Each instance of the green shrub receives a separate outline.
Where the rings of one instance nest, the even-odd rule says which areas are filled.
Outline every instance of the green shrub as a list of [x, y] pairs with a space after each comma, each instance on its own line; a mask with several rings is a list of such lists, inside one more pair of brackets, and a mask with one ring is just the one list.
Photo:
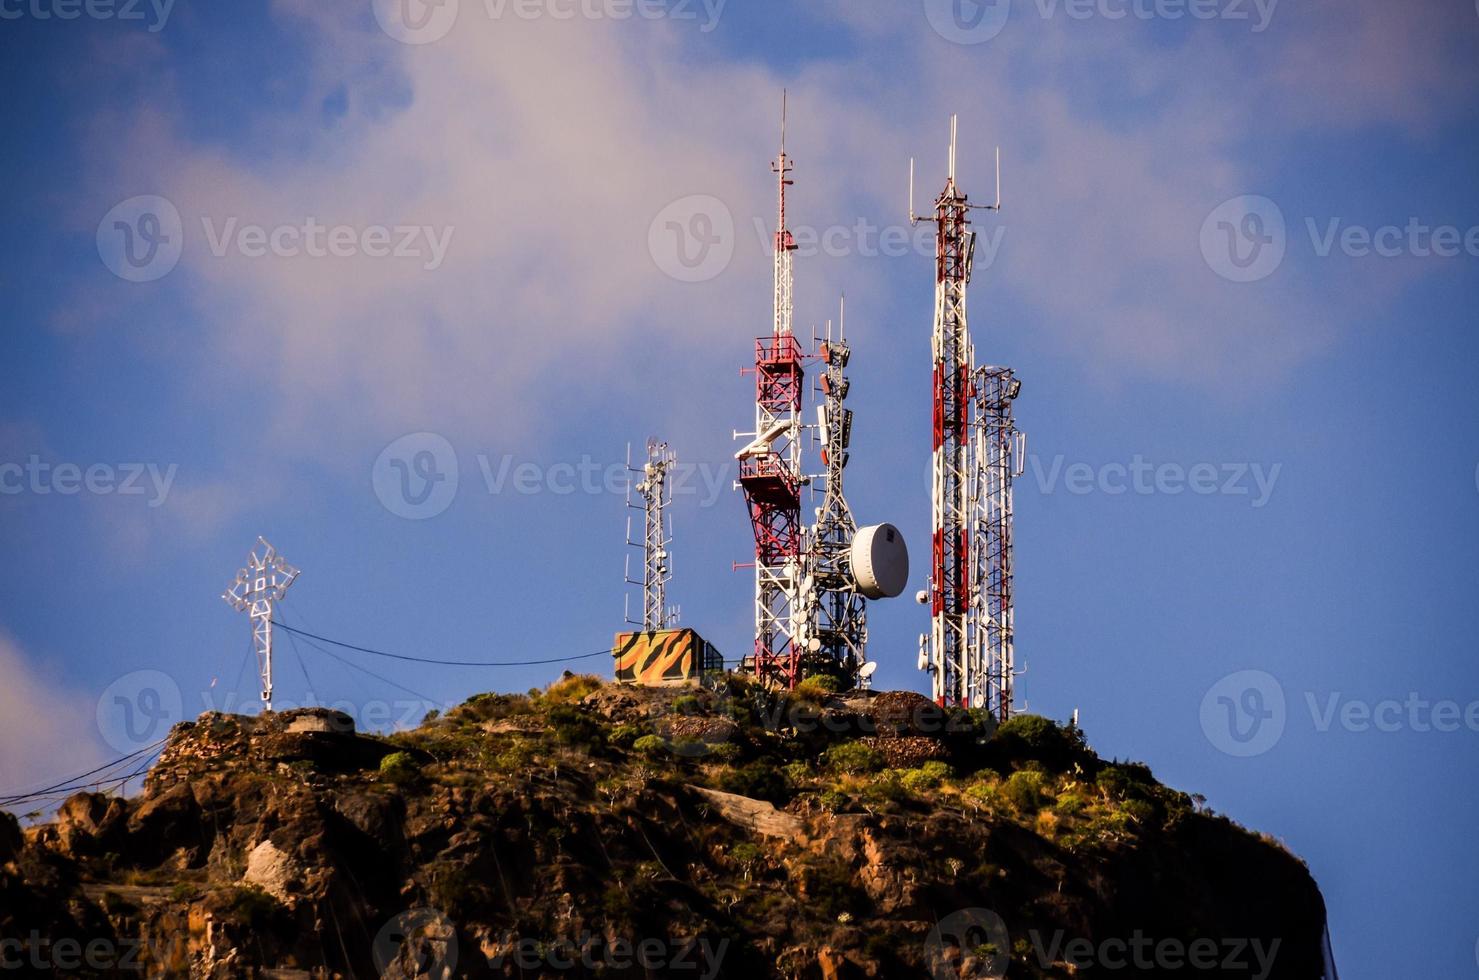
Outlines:
[[1107, 797], [1118, 800], [1127, 799], [1148, 799], [1153, 797], [1157, 783], [1151, 771], [1146, 765], [1135, 763], [1116, 763], [1106, 766], [1098, 773], [1096, 784]]
[[540, 697], [547, 704], [567, 704], [581, 699], [604, 685], [604, 681], [598, 676], [591, 674], [577, 675], [567, 671], [560, 679], [550, 684]]
[[802, 700], [814, 703], [823, 702], [830, 695], [837, 693], [841, 686], [837, 679], [828, 675], [814, 675], [805, 678], [794, 688], [794, 694]]
[[1038, 715], [1017, 715], [1000, 725], [990, 744], [1007, 768], [1022, 768], [1034, 761], [1049, 772], [1062, 773], [1070, 771], [1076, 763], [1086, 767], [1094, 765], [1094, 757], [1085, 744], [1080, 730], [1071, 726], [1060, 726], [1051, 720]]
[[707, 746], [708, 757], [719, 762], [731, 763], [737, 760], [741, 754], [740, 746], [732, 742], [723, 742]]
[[791, 788], [784, 775], [771, 764], [758, 761], [745, 766], [723, 772], [718, 779], [719, 788], [724, 791], [752, 798], [765, 800], [777, 804], [783, 804], [790, 799]]
[[623, 723], [611, 731], [608, 736], [608, 743], [624, 749], [631, 748], [633, 744], [642, 734], [640, 727], [630, 723]]
[[605, 744], [605, 732], [603, 726], [588, 713], [571, 704], [559, 704], [550, 709], [548, 716], [550, 727], [556, 741], [561, 744], [598, 748]]
[[680, 696], [673, 701], [672, 709], [675, 713], [689, 715], [699, 714], [702, 709], [702, 703], [698, 697], [690, 694]]
[[783, 770], [788, 780], [794, 784], [800, 784], [810, 779], [812, 775], [812, 768], [807, 762], [799, 760], [788, 763]]
[[381, 759], [379, 769], [380, 775], [392, 783], [402, 783], [412, 781], [420, 775], [421, 766], [412, 755], [406, 752], [399, 751], [390, 753]]
[[1002, 785], [1002, 795], [1011, 806], [1020, 814], [1029, 815], [1035, 814], [1044, 804], [1044, 774], [1040, 771], [1024, 769], [1013, 773]]
[[667, 742], [659, 736], [651, 734], [638, 737], [632, 744], [633, 751], [649, 758], [657, 758], [667, 754]]
[[859, 741], [851, 741], [832, 746], [824, 754], [825, 762], [828, 767], [838, 771], [850, 773], [861, 773], [876, 772], [883, 769], [886, 761], [882, 753]]
[[912, 792], [922, 792], [938, 787], [942, 781], [950, 777], [951, 773], [949, 766], [945, 763], [937, 760], [930, 760], [918, 768], [906, 770], [902, 773], [901, 780], [903, 787]]

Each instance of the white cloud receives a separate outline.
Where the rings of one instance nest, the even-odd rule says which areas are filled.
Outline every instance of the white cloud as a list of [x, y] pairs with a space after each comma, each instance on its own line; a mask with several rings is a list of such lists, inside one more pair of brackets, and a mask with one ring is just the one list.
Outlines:
[[[364, 462], [355, 435], [423, 427], [519, 443], [594, 409], [597, 398], [644, 387], [648, 346], [657, 344], [681, 365], [729, 355], [768, 323], [768, 260], [754, 238], [751, 218], [772, 213], [763, 160], [775, 146], [777, 91], [792, 87], [794, 143], [808, 148], [795, 197], [804, 223], [898, 222], [908, 154], [921, 152], [921, 195], [935, 189], [947, 112], [958, 108], [977, 200], [988, 196], [990, 144], [1004, 144], [1007, 209], [981, 226], [1006, 225], [1000, 264], [980, 276], [979, 291], [999, 290], [1031, 311], [1035, 338], [1109, 378], [1167, 380], [1218, 389], [1277, 379], [1332, 341], [1343, 298], [1319, 294], [1290, 271], [1252, 287], [1221, 281], [1201, 261], [1196, 238], [1205, 214], [1232, 194], [1258, 193], [1278, 162], [1239, 155], [1272, 116], [1294, 119], [1324, 96], [1281, 68], [1247, 83], [1252, 51], [1280, 66], [1299, 65], [1302, 44], [1271, 31], [1230, 47], [1231, 24], [1189, 28], [1182, 45], [1155, 47], [1144, 24], [1091, 32], [1061, 17], [1042, 21], [1027, 8], [998, 39], [978, 49], [948, 45], [918, 22], [851, 17], [859, 52], [814, 63], [789, 79], [741, 60], [725, 60], [680, 25], [544, 19], [491, 21], [470, 3], [447, 38], [418, 48], [390, 42], [362, 12], [295, 0], [276, 6], [285, 23], [313, 38], [312, 82], [299, 111], [247, 121], [264, 150], [249, 159], [185, 137], [163, 81], [159, 103], [109, 128], [119, 196], [157, 188], [186, 216], [187, 250], [177, 275], [189, 278], [211, 354], [193, 383], [206, 393], [221, 371], [269, 376], [261, 443], [357, 468]], [[200, 222], [300, 226], [310, 217], [322, 224], [424, 226], [452, 234], [444, 263], [430, 271], [420, 259], [215, 257]], [[667, 279], [646, 251], [647, 224], [671, 199], [697, 192], [728, 202], [740, 235], [735, 260], [716, 280], [694, 286]], [[797, 324], [825, 317], [842, 287], [866, 303], [890, 287], [875, 267], [820, 260], [807, 268]], [[1432, 81], [1412, 47], [1426, 35], [1409, 29], [1386, 77], [1411, 94]], [[342, 89], [349, 109], [338, 123], [324, 124], [320, 100]], [[878, 22], [906, 31], [879, 62]], [[1100, 76], [1111, 93], [1095, 101], [1083, 89]], [[909, 275], [927, 278], [927, 263], [905, 258]]]
[[[80, 693], [67, 688], [21, 649], [14, 638], [0, 629], [0, 675], [6, 679], [0, 686], [0, 794], [44, 788], [63, 778], [87, 771], [107, 759], [96, 735], [95, 701]], [[46, 808], [42, 805], [14, 806], [17, 812]]]

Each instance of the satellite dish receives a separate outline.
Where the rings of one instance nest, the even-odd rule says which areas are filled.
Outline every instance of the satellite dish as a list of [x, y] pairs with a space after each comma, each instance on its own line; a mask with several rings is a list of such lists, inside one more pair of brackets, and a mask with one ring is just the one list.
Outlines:
[[865, 598], [876, 599], [899, 596], [907, 584], [909, 567], [907, 550], [902, 533], [893, 525], [885, 523], [859, 529], [853, 539], [850, 550], [850, 564], [855, 587]]
[[876, 670], [878, 665], [877, 662], [870, 661], [863, 664], [858, 671], [858, 677], [862, 679], [870, 678]]

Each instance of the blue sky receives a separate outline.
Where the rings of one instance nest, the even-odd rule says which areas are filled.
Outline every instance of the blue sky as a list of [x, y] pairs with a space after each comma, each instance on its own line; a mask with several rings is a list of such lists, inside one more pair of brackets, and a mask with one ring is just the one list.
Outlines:
[[[961, 114], [961, 179], [977, 201], [990, 198], [992, 147], [1002, 146], [1004, 210], [983, 216], [970, 313], [980, 361], [1013, 365], [1025, 382], [1017, 413], [1032, 457], [1017, 491], [1020, 693], [1031, 710], [1063, 718], [1076, 708], [1101, 754], [1146, 760], [1162, 779], [1289, 843], [1324, 887], [1344, 977], [1479, 975], [1479, 849], [1471, 830], [1479, 731], [1462, 713], [1479, 698], [1473, 584], [1479, 572], [1479, 413], [1473, 383], [1479, 291], [1479, 12], [1471, 3], [1204, 3], [1193, 18], [1177, 3], [1005, 1], [977, 11], [929, 2], [626, 6], [461, 2], [455, 21], [411, 38], [390, 4], [140, 4], [140, 18], [55, 16], [56, 0], [0, 4], [7, 205], [0, 245], [4, 370], [0, 393], [0, 661], [12, 682], [0, 697], [0, 789], [27, 787], [118, 754], [117, 701], [163, 685], [184, 712], [254, 702], [243, 620], [217, 598], [260, 533], [303, 569], [285, 614], [306, 628], [371, 647], [457, 659], [525, 659], [601, 650], [622, 622], [623, 494], [607, 472], [655, 433], [691, 467], [675, 507], [674, 594], [688, 623], [733, 657], [750, 643], [749, 527], [731, 481], [732, 434], [750, 419], [750, 381], [737, 373], [771, 319], [767, 227], [781, 88], [789, 88], [794, 226], [821, 243], [797, 257], [797, 331], [827, 320], [846, 291], [856, 425], [848, 495], [863, 522], [894, 521], [914, 547], [911, 592], [924, 584], [931, 260], [904, 242], [908, 158], [918, 156], [920, 200], [939, 190], [949, 113]], [[421, 668], [360, 658], [376, 680], [308, 648], [279, 648], [278, 699], [334, 701], [389, 718], [485, 689], [523, 690], [554, 670]], [[381, 452], [414, 432], [443, 439], [459, 465], [455, 493], [426, 520], [399, 514]], [[924, 611], [903, 598], [870, 607], [879, 687], [926, 688], [913, 663]], [[686, 282], [662, 229], [702, 214], [722, 239], [700, 282]], [[160, 262], [128, 266], [115, 220], [144, 235], [138, 196], [168, 200]], [[311, 224], [343, 232], [341, 255], [310, 253]], [[1273, 711], [1248, 743], [1252, 715], [1221, 725], [1225, 708]], [[93, 487], [71, 491], [61, 463], [94, 470]], [[248, 225], [281, 246], [258, 256]], [[404, 253], [377, 256], [377, 228]]]

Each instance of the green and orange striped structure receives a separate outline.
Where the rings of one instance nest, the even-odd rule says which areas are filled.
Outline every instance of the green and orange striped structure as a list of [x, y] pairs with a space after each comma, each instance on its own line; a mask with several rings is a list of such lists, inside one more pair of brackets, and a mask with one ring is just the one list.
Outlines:
[[723, 661], [715, 648], [690, 628], [650, 631], [638, 631], [617, 633], [613, 649], [615, 679], [620, 683], [632, 683], [653, 686], [700, 684], [704, 674], [723, 670]]

